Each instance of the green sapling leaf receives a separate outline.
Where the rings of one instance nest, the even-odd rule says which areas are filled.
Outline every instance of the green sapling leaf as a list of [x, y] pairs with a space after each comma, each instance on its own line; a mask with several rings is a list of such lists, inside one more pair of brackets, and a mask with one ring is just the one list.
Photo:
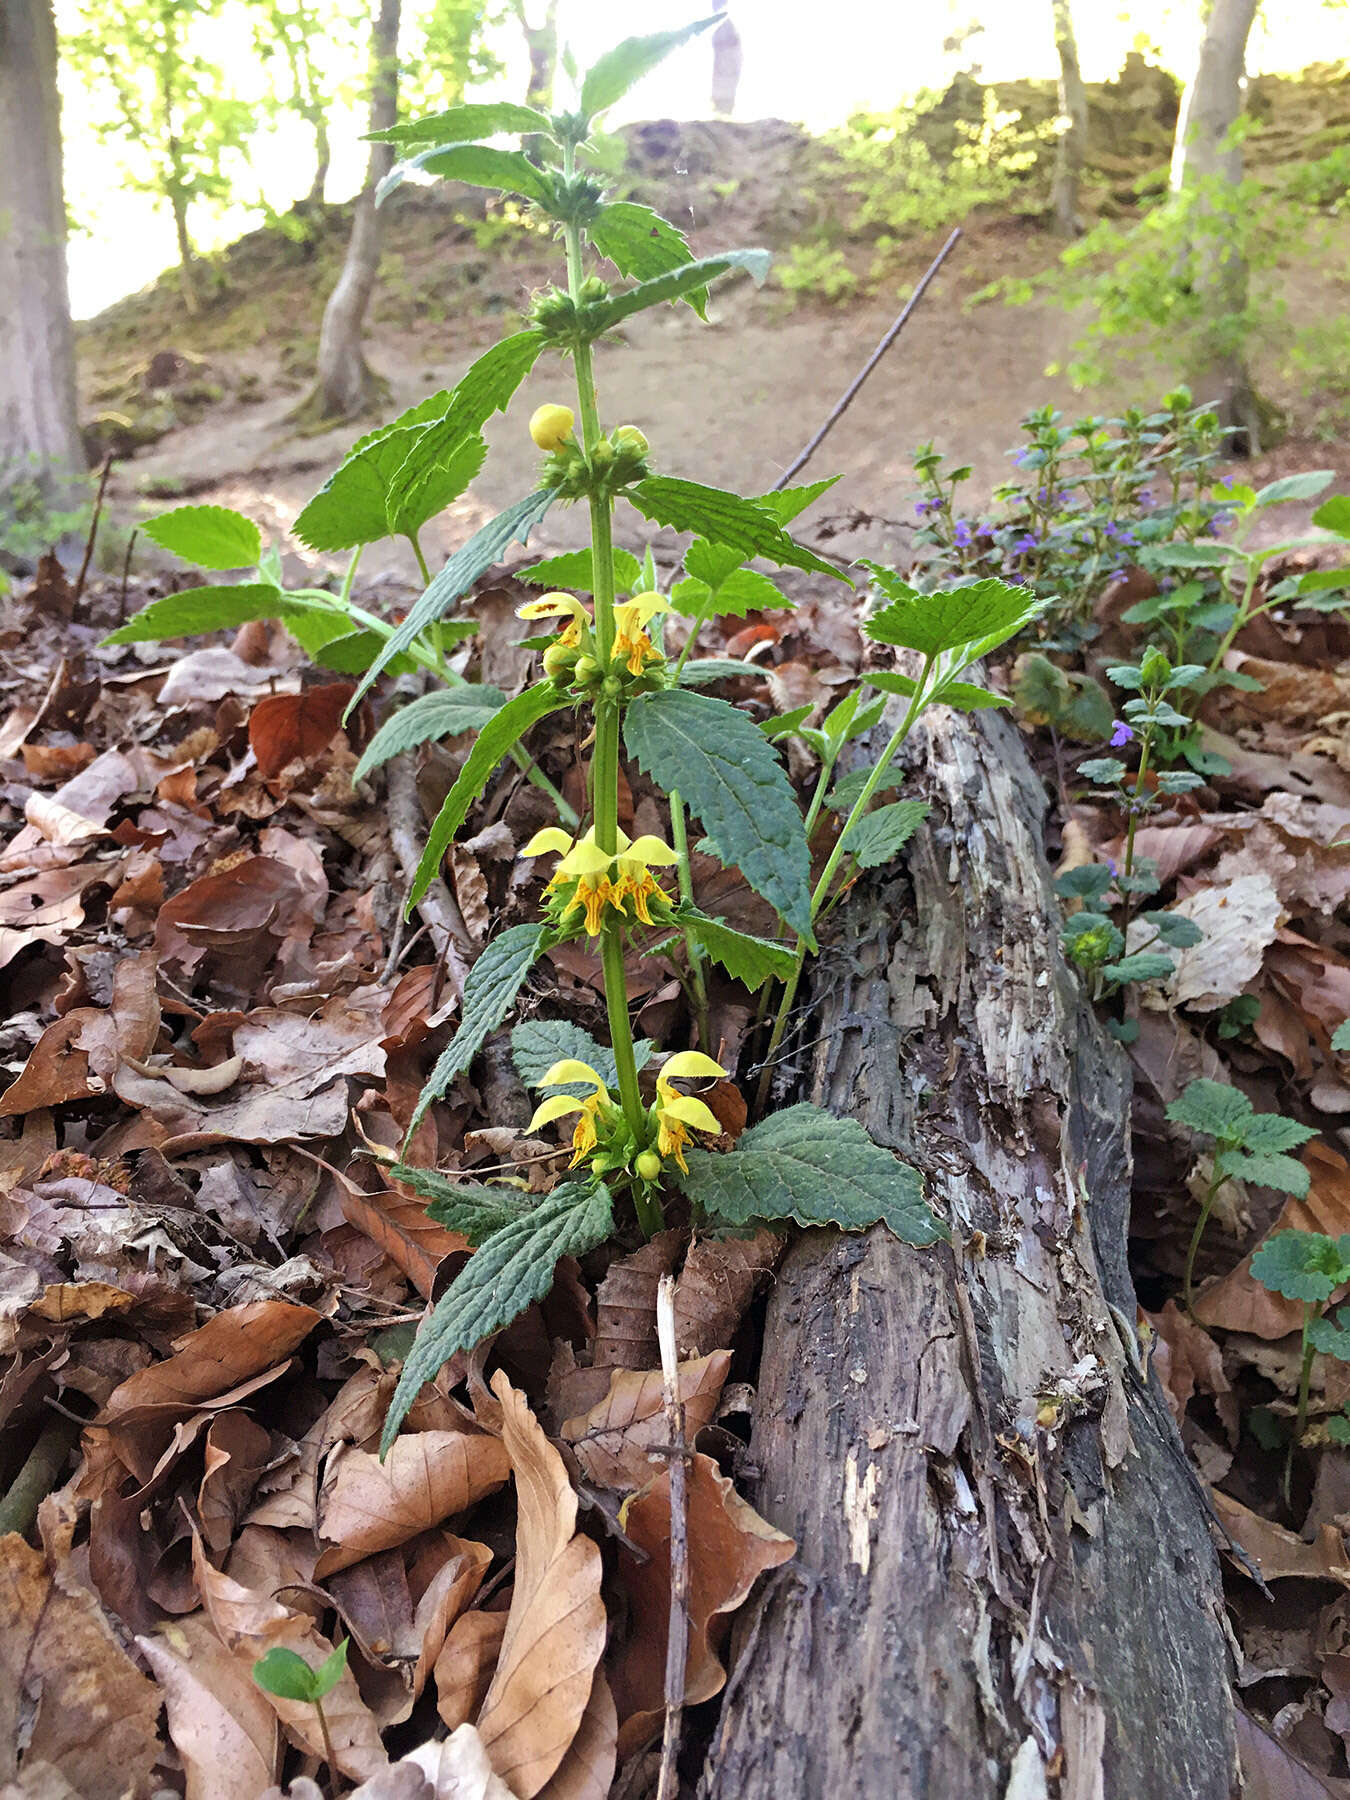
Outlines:
[[1350, 1233], [1334, 1238], [1320, 1233], [1286, 1230], [1275, 1234], [1263, 1242], [1253, 1255], [1250, 1267], [1252, 1276], [1270, 1290], [1311, 1305], [1322, 1305], [1350, 1280]]
[[256, 567], [262, 554], [261, 536], [257, 524], [236, 511], [219, 505], [182, 506], [140, 525], [142, 534], [183, 560], [204, 569], [230, 570]]
[[600, 57], [583, 77], [579, 109], [588, 122], [613, 105], [678, 47], [718, 22], [719, 15], [712, 15], [683, 27], [626, 39]]

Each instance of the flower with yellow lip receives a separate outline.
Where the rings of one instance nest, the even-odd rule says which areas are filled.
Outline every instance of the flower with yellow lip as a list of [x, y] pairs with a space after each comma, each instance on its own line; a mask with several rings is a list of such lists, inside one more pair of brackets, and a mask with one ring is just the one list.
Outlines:
[[531, 621], [550, 618], [569, 618], [570, 622], [559, 635], [558, 643], [570, 647], [579, 645], [583, 629], [590, 624], [590, 616], [584, 607], [572, 595], [559, 591], [553, 591], [526, 602], [517, 609], [517, 616], [523, 620]]
[[688, 1172], [683, 1152], [691, 1129], [718, 1135], [724, 1127], [705, 1103], [697, 1098], [679, 1093], [672, 1085], [673, 1078], [703, 1077], [725, 1077], [727, 1071], [711, 1058], [698, 1051], [685, 1051], [668, 1057], [657, 1079], [657, 1097], [654, 1112], [658, 1127], [657, 1151], [664, 1158], [672, 1155], [681, 1170]]
[[648, 664], [662, 660], [645, 628], [656, 615], [669, 610], [669, 602], [657, 592], [644, 592], [613, 606], [616, 633], [613, 659], [625, 662], [630, 673], [640, 677]]
[[590, 1084], [593, 1092], [582, 1098], [562, 1094], [551, 1096], [539, 1105], [526, 1128], [529, 1133], [562, 1117], [578, 1114], [572, 1140], [574, 1153], [569, 1167], [574, 1167], [597, 1147], [601, 1128], [618, 1119], [618, 1109], [603, 1078], [588, 1064], [577, 1059], [564, 1059], [551, 1066], [538, 1085], [543, 1088], [582, 1083]]
[[570, 882], [575, 884], [557, 916], [560, 923], [575, 911], [584, 910], [587, 933], [595, 937], [601, 930], [605, 905], [612, 905], [622, 913], [631, 898], [634, 916], [645, 925], [657, 924], [649, 910], [652, 897], [664, 898], [651, 869], [672, 866], [679, 860], [675, 852], [659, 838], [649, 834], [632, 841], [621, 831], [616, 832], [616, 853], [611, 856], [596, 845], [593, 828], [575, 841], [558, 827], [548, 827], [536, 833], [522, 850], [527, 857], [555, 852], [560, 855], [546, 892], [561, 892]]

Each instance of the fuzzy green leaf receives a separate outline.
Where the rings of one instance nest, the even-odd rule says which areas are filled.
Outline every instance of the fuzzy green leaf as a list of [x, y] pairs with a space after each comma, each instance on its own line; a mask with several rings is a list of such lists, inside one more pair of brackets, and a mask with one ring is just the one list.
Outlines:
[[[1350, 1309], [1342, 1308], [1335, 1320], [1327, 1317], [1311, 1321], [1308, 1332], [1309, 1340], [1317, 1351], [1341, 1361], [1350, 1362]], [[1349, 1437], [1339, 1440], [1343, 1442], [1350, 1441]]]
[[687, 904], [677, 909], [676, 918], [687, 929], [704, 952], [753, 993], [771, 979], [788, 980], [796, 967], [796, 954], [792, 946], [739, 931]]
[[1189, 1083], [1179, 1096], [1166, 1107], [1166, 1116], [1170, 1121], [1184, 1125], [1221, 1143], [1236, 1145], [1243, 1143], [1254, 1111], [1251, 1103], [1241, 1091], [1231, 1085], [1204, 1078], [1197, 1078]]
[[855, 857], [859, 869], [870, 869], [890, 862], [910, 839], [928, 814], [929, 808], [925, 802], [905, 800], [889, 803], [864, 814], [846, 833], [842, 841], [845, 848]]
[[292, 530], [312, 550], [330, 552], [352, 548], [394, 535], [410, 535], [466, 490], [482, 468], [487, 446], [477, 433], [465, 436], [413, 484], [402, 475], [410, 454], [428, 437], [429, 426], [412, 426], [388, 431], [364, 449], [350, 454], [298, 516]]
[[[702, 687], [726, 679], [745, 677], [763, 678], [765, 671], [762, 665], [736, 659], [720, 658], [695, 659], [685, 664], [679, 675], [679, 685], [686, 687]], [[803, 717], [808, 716], [811, 710], [808, 706]]]
[[705, 295], [711, 282], [734, 270], [743, 269], [750, 274], [756, 286], [762, 285], [769, 271], [772, 256], [766, 249], [754, 248], [729, 251], [683, 264], [627, 289], [616, 292], [589, 307], [586, 316], [593, 331], [607, 331], [630, 316], [654, 306], [697, 295]]
[[[737, 548], [711, 542], [704, 538], [695, 537], [685, 554], [684, 563], [688, 575], [697, 579], [709, 589], [717, 589], [745, 559], [743, 552]], [[758, 501], [751, 501], [753, 505], [760, 505]]]
[[466, 1237], [476, 1249], [494, 1232], [532, 1210], [537, 1198], [511, 1186], [492, 1186], [469, 1180], [454, 1180], [436, 1171], [395, 1163], [389, 1170], [390, 1175], [428, 1201], [427, 1214], [435, 1222]]
[[1214, 543], [1203, 544], [1199, 543], [1176, 542], [1140, 547], [1139, 558], [1141, 564], [1149, 568], [1204, 568], [1219, 569], [1228, 565], [1237, 553], [1229, 547]]
[[407, 908], [410, 912], [439, 871], [441, 860], [476, 799], [481, 795], [497, 766], [533, 724], [570, 703], [552, 683], [540, 683], [520, 694], [497, 711], [481, 731], [465, 763], [433, 823], [410, 892]]
[[793, 1220], [802, 1225], [838, 1225], [846, 1229], [863, 1229], [881, 1221], [908, 1244], [928, 1245], [947, 1235], [925, 1202], [920, 1173], [874, 1142], [854, 1119], [838, 1117], [805, 1102], [773, 1114], [744, 1134], [732, 1152], [688, 1151], [689, 1173], [679, 1179], [682, 1188], [706, 1213], [734, 1224]]
[[1153, 981], [1167, 978], [1175, 972], [1175, 964], [1171, 958], [1159, 953], [1139, 952], [1103, 966], [1103, 975], [1118, 983]]
[[550, 121], [547, 115], [531, 107], [507, 102], [463, 104], [423, 118], [398, 124], [386, 130], [365, 134], [364, 141], [389, 142], [403, 148], [423, 145], [444, 146], [475, 142], [503, 133], [544, 133], [550, 131]]
[[1344, 538], [1350, 538], [1350, 495], [1335, 495], [1325, 501], [1312, 514], [1312, 525]]
[[670, 596], [673, 610], [686, 617], [698, 616], [743, 618], [753, 612], [792, 608], [796, 605], [768, 577], [757, 571], [738, 567], [724, 577], [714, 589], [704, 580], [692, 577], [677, 583]]
[[[1010, 707], [1013, 703], [1009, 698], [973, 684], [955, 680], [943, 682], [932, 692], [931, 703], [946, 705], [957, 711], [964, 712]], [[918, 684], [913, 679], [893, 671], [868, 670], [866, 678], [871, 684], [884, 692], [912, 696]]]
[[[512, 1060], [521, 1079], [527, 1086], [538, 1088], [549, 1069], [559, 1060], [574, 1059], [588, 1063], [611, 1089], [618, 1089], [617, 1069], [612, 1049], [599, 1043], [588, 1031], [571, 1021], [551, 1019], [534, 1019], [516, 1026], [511, 1033]], [[634, 1043], [635, 1060], [639, 1071], [649, 1061], [654, 1049], [652, 1040], [641, 1039]], [[581, 1097], [592, 1090], [584, 1083], [571, 1083], [549, 1090]]]
[[[1162, 941], [1174, 948], [1187, 948], [1201, 942], [1204, 934], [1194, 920], [1186, 916], [1166, 910], [1145, 912], [1141, 916], [1156, 929]], [[1102, 872], [1106, 877], [1108, 886], [1111, 878], [1108, 870], [1103, 867]]]
[[1042, 611], [1044, 603], [1028, 590], [991, 577], [929, 594], [920, 594], [892, 572], [867, 561], [868, 570], [889, 604], [863, 624], [864, 633], [874, 641], [915, 650], [930, 657], [959, 652], [964, 664], [976, 660], [1023, 630]]
[[1294, 1158], [1282, 1154], [1262, 1152], [1252, 1154], [1230, 1149], [1218, 1153], [1216, 1163], [1223, 1176], [1278, 1190], [1298, 1198], [1305, 1198], [1309, 1190], [1310, 1176], [1308, 1169]]
[[1350, 1054], [1350, 1018], [1337, 1026], [1331, 1037], [1331, 1049], [1338, 1054]]
[[[826, 800], [826, 805], [830, 811], [848, 813], [857, 802], [876, 768], [873, 766], [851, 771], [836, 782]], [[894, 760], [874, 792], [879, 795], [903, 785], [908, 773], [900, 760]]]
[[598, 59], [585, 75], [581, 85], [580, 108], [583, 117], [589, 121], [613, 105], [672, 52], [718, 21], [716, 14], [682, 27], [625, 39]]
[[801, 486], [774, 490], [756, 497], [756, 503], [771, 512], [780, 525], [785, 526], [798, 516], [840, 480], [842, 476], [837, 474]]
[[563, 1256], [581, 1256], [604, 1240], [613, 1230], [612, 1200], [608, 1188], [568, 1181], [538, 1202], [534, 1208], [490, 1234], [420, 1327], [392, 1398], [381, 1441], [381, 1455], [386, 1454], [419, 1391], [456, 1352], [471, 1350], [485, 1337], [505, 1327], [532, 1303], [545, 1298], [552, 1287], [556, 1265]]
[[1103, 901], [1112, 886], [1113, 877], [1110, 867], [1103, 863], [1091, 863], [1066, 871], [1055, 879], [1055, 891], [1060, 897], [1088, 901]]
[[259, 619], [284, 618], [319, 609], [294, 600], [270, 583], [194, 587], [150, 602], [102, 641], [114, 645], [195, 635], [228, 628]]
[[1320, 470], [1301, 472], [1277, 479], [1263, 486], [1256, 494], [1252, 503], [1255, 509], [1287, 502], [1312, 500], [1321, 495], [1335, 478], [1335, 470]]
[[474, 962], [465, 981], [459, 1027], [437, 1062], [417, 1101], [406, 1137], [410, 1139], [431, 1105], [446, 1092], [456, 1077], [467, 1070], [490, 1033], [500, 1024], [514, 1002], [535, 961], [551, 941], [545, 924], [527, 923], [504, 930], [485, 947]]
[[555, 489], [539, 489], [522, 499], [487, 523], [452, 555], [390, 637], [380, 656], [366, 674], [348, 709], [348, 717], [392, 658], [406, 650], [427, 626], [440, 619], [516, 539], [525, 544], [532, 529], [544, 516], [555, 499]]
[[450, 147], [430, 145], [396, 164], [380, 182], [375, 193], [378, 206], [414, 171], [421, 170], [441, 178], [504, 193], [515, 194], [549, 207], [556, 201], [553, 185], [546, 174], [520, 151], [498, 149], [479, 144], [462, 144]]
[[[546, 559], [528, 569], [517, 571], [517, 578], [533, 586], [593, 594], [593, 557], [589, 548]], [[621, 548], [614, 548], [613, 561], [616, 591], [620, 593], [635, 593], [641, 578], [641, 565], [633, 554]]]
[[[603, 205], [590, 227], [591, 242], [627, 278], [643, 282], [695, 261], [684, 234], [649, 207], [627, 200]], [[706, 317], [707, 289], [705, 285], [682, 295], [700, 317]]]
[[1316, 1129], [1274, 1113], [1254, 1114], [1246, 1126], [1242, 1147], [1253, 1152], [1283, 1152], [1299, 1147], [1317, 1134]]
[[625, 492], [625, 498], [650, 520], [680, 532], [690, 532], [739, 551], [742, 560], [756, 555], [784, 566], [815, 570], [847, 583], [848, 579], [840, 570], [791, 538], [763, 506], [725, 491], [667, 476], [650, 476]]
[[627, 709], [624, 730], [626, 748], [642, 770], [666, 792], [678, 789], [686, 805], [700, 821], [713, 851], [724, 863], [738, 867], [754, 890], [767, 899], [792, 928], [813, 942], [810, 913], [809, 855], [794, 792], [771, 746], [746, 714], [716, 697], [677, 688], [639, 696]]
[[395, 756], [429, 742], [483, 729], [508, 701], [504, 693], [489, 685], [469, 684], [459, 687], [439, 689], [414, 699], [391, 714], [377, 732], [352, 773], [356, 781]]
[[1320, 1233], [1286, 1230], [1273, 1235], [1258, 1247], [1251, 1260], [1250, 1273], [1269, 1290], [1308, 1304], [1320, 1304], [1330, 1299], [1337, 1289], [1350, 1280], [1350, 1233], [1334, 1238]]
[[229, 570], [256, 567], [262, 552], [260, 531], [255, 523], [236, 511], [221, 506], [201, 505], [180, 507], [141, 524], [140, 531], [161, 547], [195, 566], [210, 570]]

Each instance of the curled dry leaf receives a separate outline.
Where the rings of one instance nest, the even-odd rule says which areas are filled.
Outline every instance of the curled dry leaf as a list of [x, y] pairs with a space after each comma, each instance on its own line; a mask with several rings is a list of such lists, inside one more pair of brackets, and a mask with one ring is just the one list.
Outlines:
[[240, 1409], [218, 1413], [208, 1427], [204, 1442], [203, 1475], [198, 1492], [197, 1513], [204, 1539], [211, 1550], [220, 1554], [228, 1549], [268, 1459], [271, 1434]]
[[681, 1356], [698, 1356], [730, 1344], [757, 1287], [776, 1266], [786, 1242], [786, 1235], [765, 1228], [746, 1237], [698, 1238], [691, 1247], [675, 1287], [674, 1304], [677, 1346]]
[[1236, 1444], [1239, 1421], [1239, 1410], [1223, 1367], [1222, 1352], [1213, 1338], [1169, 1300], [1159, 1314], [1149, 1316], [1158, 1340], [1152, 1357], [1178, 1426], [1183, 1423], [1189, 1401], [1197, 1391], [1212, 1396], [1231, 1443]]
[[1229, 1536], [1247, 1553], [1267, 1582], [1287, 1577], [1334, 1581], [1350, 1588], [1350, 1559], [1338, 1528], [1330, 1523], [1322, 1525], [1312, 1543], [1254, 1512], [1220, 1490], [1211, 1489], [1212, 1504]]
[[45, 1555], [13, 1533], [0, 1539], [0, 1782], [16, 1782], [16, 1792], [74, 1794], [82, 1800], [123, 1800], [127, 1794], [148, 1794], [159, 1749], [157, 1725], [161, 1696], [116, 1642], [92, 1593], [48, 1566]]
[[[758, 1575], [789, 1560], [795, 1551], [794, 1541], [769, 1524], [738, 1495], [710, 1457], [695, 1454], [689, 1467], [688, 1526], [690, 1568], [689, 1637], [685, 1691], [686, 1705], [697, 1704], [719, 1692], [727, 1678], [717, 1650], [729, 1627], [729, 1617], [746, 1599]], [[625, 1757], [648, 1741], [660, 1725], [670, 1605], [670, 1503], [668, 1470], [627, 1502], [620, 1517], [626, 1534], [649, 1558], [643, 1563], [621, 1548], [620, 1561], [633, 1619], [633, 1632], [610, 1673], [621, 1724], [619, 1750]]]
[[202, 1616], [195, 1615], [136, 1641], [161, 1688], [167, 1712], [169, 1735], [182, 1760], [186, 1781], [186, 1800], [236, 1800], [259, 1793], [277, 1776], [281, 1745], [279, 1721], [266, 1696], [253, 1680], [250, 1671], [220, 1642]]
[[369, 1194], [345, 1182], [340, 1189], [343, 1214], [350, 1223], [376, 1243], [409, 1278], [425, 1300], [433, 1299], [438, 1276], [449, 1256], [467, 1258], [471, 1250], [467, 1237], [440, 1226], [428, 1218], [424, 1203], [392, 1190]]
[[451, 1627], [434, 1665], [438, 1711], [445, 1724], [453, 1730], [466, 1721], [477, 1716], [492, 1682], [507, 1625], [507, 1612], [475, 1610], [461, 1615]]
[[205, 1067], [180, 1067], [172, 1065], [151, 1065], [127, 1055], [122, 1059], [130, 1068], [145, 1077], [165, 1081], [179, 1093], [194, 1095], [215, 1095], [223, 1092], [236, 1083], [244, 1069], [244, 1057], [236, 1055], [218, 1064]]
[[[1270, 876], [1261, 872], [1238, 877], [1223, 885], [1207, 886], [1179, 901], [1171, 913], [1192, 920], [1204, 935], [1192, 946], [1167, 952], [1174, 962], [1174, 973], [1162, 985], [1169, 1004], [1186, 1004], [1200, 1010], [1213, 1011], [1238, 995], [1260, 971], [1267, 948], [1274, 940], [1284, 915], [1282, 905]], [[1142, 920], [1131, 929], [1130, 948], [1134, 951], [1153, 930]]]
[[309, 761], [319, 758], [342, 726], [342, 717], [355, 690], [353, 683], [340, 682], [309, 688], [299, 693], [273, 695], [256, 702], [249, 717], [248, 740], [263, 779], [271, 780], [292, 760]]
[[[669, 1443], [669, 1427], [663, 1414], [664, 1388], [660, 1369], [647, 1372], [614, 1370], [606, 1398], [583, 1415], [564, 1422], [561, 1435], [568, 1440], [587, 1478], [596, 1485], [626, 1492], [644, 1487], [653, 1475], [653, 1447]], [[712, 1355], [679, 1365], [679, 1397], [685, 1409], [686, 1440], [691, 1444], [713, 1417], [732, 1360], [728, 1351], [716, 1351]]]
[[498, 1665], [477, 1723], [494, 1768], [520, 1800], [533, 1800], [559, 1767], [581, 1724], [606, 1636], [606, 1611], [600, 1592], [602, 1571], [599, 1547], [575, 1530], [577, 1502], [559, 1453], [551, 1447], [524, 1397], [499, 1370], [491, 1383], [503, 1411], [503, 1440], [515, 1475], [518, 1509], [515, 1587]]
[[506, 1450], [496, 1437], [465, 1432], [425, 1431], [404, 1434], [397, 1438], [382, 1464], [378, 1456], [352, 1447], [339, 1452], [331, 1463], [319, 1501], [319, 1536], [326, 1546], [315, 1569], [319, 1579], [378, 1552], [399, 1545], [463, 1512], [505, 1484], [512, 1466]]

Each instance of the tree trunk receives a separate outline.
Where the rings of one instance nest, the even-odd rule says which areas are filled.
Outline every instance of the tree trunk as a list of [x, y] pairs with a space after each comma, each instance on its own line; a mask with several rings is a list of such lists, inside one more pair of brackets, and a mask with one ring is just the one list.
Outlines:
[[[713, 61], [711, 99], [714, 113], [719, 116], [731, 116], [735, 108], [736, 97], [743, 67], [743, 52], [741, 36], [731, 18], [724, 18], [712, 37]], [[715, 0], [714, 12], [725, 13], [727, 0]]]
[[1221, 206], [1218, 189], [1240, 183], [1243, 165], [1241, 145], [1232, 141], [1232, 129], [1243, 111], [1246, 45], [1261, 0], [1211, 0], [1195, 73], [1182, 98], [1174, 145], [1170, 184], [1175, 195], [1199, 188], [1196, 204], [1202, 214], [1189, 255], [1188, 277], [1193, 290], [1202, 295], [1214, 325], [1191, 381], [1197, 399], [1215, 406], [1237, 453], [1259, 454], [1263, 413], [1246, 365], [1243, 320], [1247, 308], [1248, 270], [1239, 244], [1213, 221], [1233, 216], [1233, 209]]
[[815, 1230], [795, 1242], [770, 1294], [750, 1453], [752, 1502], [800, 1548], [747, 1627], [699, 1792], [702, 1800], [1045, 1800], [1226, 1800], [1233, 1788], [1234, 1734], [1219, 1578], [1204, 1500], [1153, 1378], [1141, 1378], [1125, 1236], [1130, 1179], [1128, 1071], [1058, 954], [1058, 913], [1040, 843], [1044, 800], [1014, 728], [999, 715], [938, 712], [911, 740], [931, 821], [912, 847], [907, 871], [862, 887], [845, 908], [808, 1014], [813, 1098], [846, 1112], [924, 1170], [931, 1198], [952, 1228], [951, 1250], [914, 1251], [878, 1228], [862, 1238]]
[[86, 468], [77, 419], [74, 349], [67, 284], [59, 99], [56, 82], [57, 50], [50, 0], [0, 0], [0, 487], [11, 477], [37, 478], [50, 497], [70, 488]]
[[552, 109], [558, 54], [557, 0], [548, 0], [543, 23], [537, 27], [530, 25], [524, 0], [517, 0], [514, 10], [526, 43], [529, 59], [529, 73], [525, 103], [544, 111]]
[[[188, 226], [187, 199], [182, 188], [176, 181], [170, 192], [170, 203], [175, 229], [175, 235], [179, 258], [180, 289], [185, 309], [191, 316], [199, 313], [201, 301], [196, 263]], [[176, 160], [177, 150], [175, 145], [171, 152]]]
[[1088, 127], [1087, 97], [1079, 63], [1070, 0], [1051, 0], [1056, 47], [1059, 60], [1058, 100], [1060, 119], [1052, 188], [1052, 210], [1057, 231], [1064, 237], [1078, 236], [1083, 228], [1079, 210], [1079, 187], [1087, 149]]
[[321, 108], [310, 117], [315, 142], [315, 171], [307, 198], [307, 204], [314, 206], [322, 205], [331, 158], [330, 142], [326, 116]]
[[[357, 199], [352, 231], [342, 271], [325, 308], [320, 334], [315, 390], [301, 410], [317, 422], [350, 418], [365, 409], [377, 386], [364, 358], [362, 343], [363, 322], [375, 284], [381, 252], [382, 223], [375, 199], [378, 184], [393, 164], [393, 145], [378, 143], [371, 146], [365, 186]], [[397, 120], [398, 74], [397, 50], [402, 0], [380, 0], [372, 25], [370, 130], [379, 131], [389, 129]]]

